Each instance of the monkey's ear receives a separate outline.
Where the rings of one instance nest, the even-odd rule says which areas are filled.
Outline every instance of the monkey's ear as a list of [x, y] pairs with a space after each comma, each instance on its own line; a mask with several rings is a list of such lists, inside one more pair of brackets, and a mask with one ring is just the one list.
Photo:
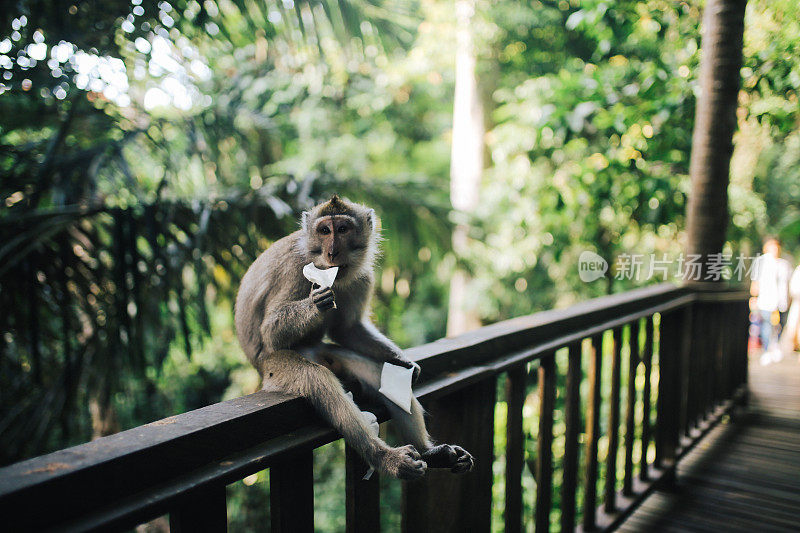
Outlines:
[[367, 216], [372, 233], [373, 232], [375, 232], [377, 228], [377, 217], [375, 213], [374, 209], [369, 209]]
[[307, 232], [308, 230], [308, 226], [310, 219], [310, 213], [307, 211], [303, 211], [301, 217], [301, 226], [303, 231]]

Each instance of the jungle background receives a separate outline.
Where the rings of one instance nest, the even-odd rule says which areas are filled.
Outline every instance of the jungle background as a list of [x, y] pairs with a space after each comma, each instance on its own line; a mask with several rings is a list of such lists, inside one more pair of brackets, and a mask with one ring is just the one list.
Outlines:
[[[0, 464], [6, 464], [256, 390], [259, 381], [240, 351], [231, 322], [237, 283], [251, 262], [268, 244], [296, 229], [299, 213], [334, 192], [373, 206], [380, 215], [384, 241], [373, 308], [377, 325], [404, 348], [454, 333], [453, 314], [465, 315], [461, 328], [556, 307], [656, 280], [614, 279], [614, 258], [631, 252], [676, 258], [682, 249], [703, 3], [694, 1], [512, 0], [323, 0], [21, 1], [7, 3], [0, 16]], [[742, 83], [730, 187], [729, 253], [756, 254], [764, 234], [779, 234], [792, 254], [800, 241], [800, 8], [794, 0], [752, 0], [747, 6]], [[322, 532], [344, 529], [342, 445], [336, 442], [315, 452], [316, 522]], [[231, 530], [263, 530], [268, 522], [266, 475], [262, 472], [228, 488]], [[613, 265], [605, 280], [584, 284], [577, 275], [578, 255], [593, 250]], [[455, 142], [466, 119], [479, 147], [465, 156], [476, 179], [462, 179]], [[398, 483], [382, 483], [385, 529], [397, 529]], [[465, 119], [455, 99], [465, 86], [474, 90], [472, 117]], [[457, 75], [457, 58], [469, 67]]]

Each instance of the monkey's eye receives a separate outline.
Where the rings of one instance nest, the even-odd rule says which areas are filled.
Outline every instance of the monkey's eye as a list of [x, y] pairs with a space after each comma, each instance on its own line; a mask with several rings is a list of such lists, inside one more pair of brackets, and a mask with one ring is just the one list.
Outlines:
[[318, 229], [319, 233], [326, 235], [330, 234], [331, 232], [330, 228], [326, 226], [324, 226]]
[[347, 232], [349, 228], [346, 226], [341, 226], [338, 228], [338, 232], [341, 233], [345, 233]]

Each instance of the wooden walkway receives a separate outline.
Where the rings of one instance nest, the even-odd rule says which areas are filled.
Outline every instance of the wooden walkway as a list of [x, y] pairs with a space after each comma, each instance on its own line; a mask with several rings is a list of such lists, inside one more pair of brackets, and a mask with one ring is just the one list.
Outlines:
[[762, 366], [755, 359], [750, 362], [750, 404], [745, 414], [737, 417], [734, 422], [720, 424], [679, 463], [676, 490], [672, 492], [658, 491], [648, 498], [619, 529], [626, 532], [685, 531], [710, 532], [800, 532], [800, 364], [795, 354], [778, 363]]

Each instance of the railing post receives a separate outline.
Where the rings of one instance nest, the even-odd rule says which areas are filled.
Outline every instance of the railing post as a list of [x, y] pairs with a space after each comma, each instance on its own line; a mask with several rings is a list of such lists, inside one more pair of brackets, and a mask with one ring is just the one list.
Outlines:
[[637, 370], [639, 362], [639, 319], [630, 324], [629, 335], [629, 355], [627, 381], [625, 447], [624, 479], [623, 492], [624, 496], [631, 496], [633, 493], [633, 452], [635, 436], [635, 415], [637, 395], [636, 386], [636, 382]]
[[506, 454], [505, 499], [505, 532], [510, 533], [517, 533], [522, 531], [522, 475], [524, 460], [523, 407], [525, 401], [526, 385], [526, 366], [522, 365], [512, 369], [507, 373], [506, 388], [507, 418], [506, 431]]
[[176, 533], [193, 533], [198, 531], [209, 532], [227, 532], [226, 485], [214, 485], [193, 492], [174, 509], [169, 514], [170, 531]]
[[272, 533], [312, 533], [314, 529], [313, 457], [313, 452], [305, 451], [294, 454], [280, 461], [270, 468], [270, 509], [272, 529]]
[[642, 359], [644, 368], [644, 379], [642, 399], [642, 410], [641, 449], [642, 449], [640, 461], [640, 480], [647, 481], [649, 477], [649, 470], [648, 455], [651, 439], [651, 410], [652, 406], [651, 397], [651, 387], [652, 361], [654, 341], [654, 331], [653, 316], [645, 317], [645, 341]]
[[724, 401], [731, 397], [735, 389], [733, 382], [733, 377], [735, 373], [734, 359], [735, 355], [734, 350], [734, 334], [730, 329], [736, 327], [736, 323], [733, 302], [722, 302], [719, 306], [720, 314], [722, 317], [720, 331], [721, 350], [720, 353], [720, 374], [721, 385], [720, 400]]
[[688, 435], [690, 428], [690, 393], [693, 377], [691, 373], [692, 365], [692, 351], [695, 340], [692, 336], [693, 332], [693, 306], [685, 306], [682, 313], [683, 319], [680, 334], [680, 340], [681, 344], [680, 349], [679, 374], [678, 382], [679, 390], [679, 420], [678, 424], [679, 430], [679, 443], [682, 434]]
[[561, 532], [568, 532], [575, 529], [575, 516], [578, 466], [578, 437], [581, 426], [580, 393], [580, 384], [582, 379], [581, 362], [581, 355], [582, 347], [581, 340], [569, 345], [569, 360], [566, 379], [565, 404], [565, 450], [563, 462], [563, 477], [561, 491]]
[[[748, 370], [749, 372], [748, 361], [750, 314], [749, 301], [745, 300], [738, 305], [738, 314], [739, 318], [737, 321], [740, 330], [737, 353], [738, 355], [738, 365], [735, 367], [738, 368], [736, 387], [739, 387], [748, 384]], [[743, 403], [747, 404], [749, 392], [745, 389]]]
[[599, 421], [601, 402], [603, 334], [599, 334], [591, 337], [591, 356], [588, 375], [589, 387], [589, 395], [586, 416], [586, 465], [583, 514], [583, 525], [585, 530], [593, 530], [596, 525], [596, 512], [597, 492]]
[[659, 335], [659, 380], [657, 406], [656, 450], [656, 463], [660, 466], [670, 468], [674, 466], [678, 445], [678, 433], [680, 398], [679, 400], [678, 372], [680, 357], [682, 314], [681, 310], [662, 313]]
[[724, 307], [724, 303], [715, 303], [709, 304], [710, 310], [710, 314], [712, 318], [711, 323], [712, 328], [710, 337], [713, 344], [709, 353], [709, 363], [708, 367], [710, 374], [709, 376], [710, 380], [709, 394], [706, 411], [710, 415], [724, 398], [724, 377], [726, 370], [723, 365], [724, 347], [723, 329]]
[[709, 303], [700, 301], [697, 305], [702, 309], [700, 316], [702, 323], [701, 327], [702, 349], [699, 355], [700, 361], [701, 372], [699, 373], [700, 383], [699, 389], [700, 403], [697, 422], [699, 424], [706, 419], [711, 408], [714, 394], [713, 364], [716, 346], [714, 346], [715, 319], [713, 305]]
[[[728, 336], [729, 342], [727, 348], [729, 353], [726, 362], [729, 369], [728, 379], [729, 383], [729, 396], [733, 396], [747, 381], [750, 317], [749, 300], [739, 300], [727, 303], [730, 329]], [[748, 392], [745, 388], [742, 395], [739, 399], [740, 404], [746, 405]]]
[[692, 341], [690, 351], [689, 369], [688, 410], [686, 432], [687, 436], [691, 436], [692, 431], [697, 425], [699, 416], [701, 409], [700, 391], [702, 384], [702, 359], [704, 351], [704, 336], [707, 326], [704, 315], [704, 311], [700, 302], [695, 302], [692, 307], [692, 317], [693, 315], [691, 334]]
[[426, 407], [431, 416], [430, 431], [438, 440], [462, 446], [472, 454], [475, 460], [474, 471], [457, 476], [447, 471], [429, 470], [424, 480], [404, 483], [402, 530], [411, 533], [434, 531], [490, 531], [492, 503], [494, 417], [496, 394], [496, 379], [492, 377], [427, 403]]
[[352, 447], [346, 444], [345, 451], [346, 485], [346, 533], [376, 533], [380, 531], [380, 485], [378, 472], [373, 472], [369, 480], [363, 479], [369, 467]]
[[622, 331], [620, 327], [613, 329], [613, 336], [614, 344], [612, 357], [610, 403], [609, 409], [608, 450], [606, 465], [605, 494], [604, 493], [605, 512], [610, 514], [616, 510], [616, 479], [619, 438], [620, 412], [620, 378]]
[[552, 351], [541, 358], [538, 373], [538, 390], [540, 411], [537, 446], [536, 469], [536, 480], [537, 484], [535, 518], [535, 533], [548, 533], [550, 526], [550, 517], [552, 502], [552, 476], [553, 472], [552, 457], [553, 425], [553, 417], [555, 404], [556, 376], [555, 356]]

